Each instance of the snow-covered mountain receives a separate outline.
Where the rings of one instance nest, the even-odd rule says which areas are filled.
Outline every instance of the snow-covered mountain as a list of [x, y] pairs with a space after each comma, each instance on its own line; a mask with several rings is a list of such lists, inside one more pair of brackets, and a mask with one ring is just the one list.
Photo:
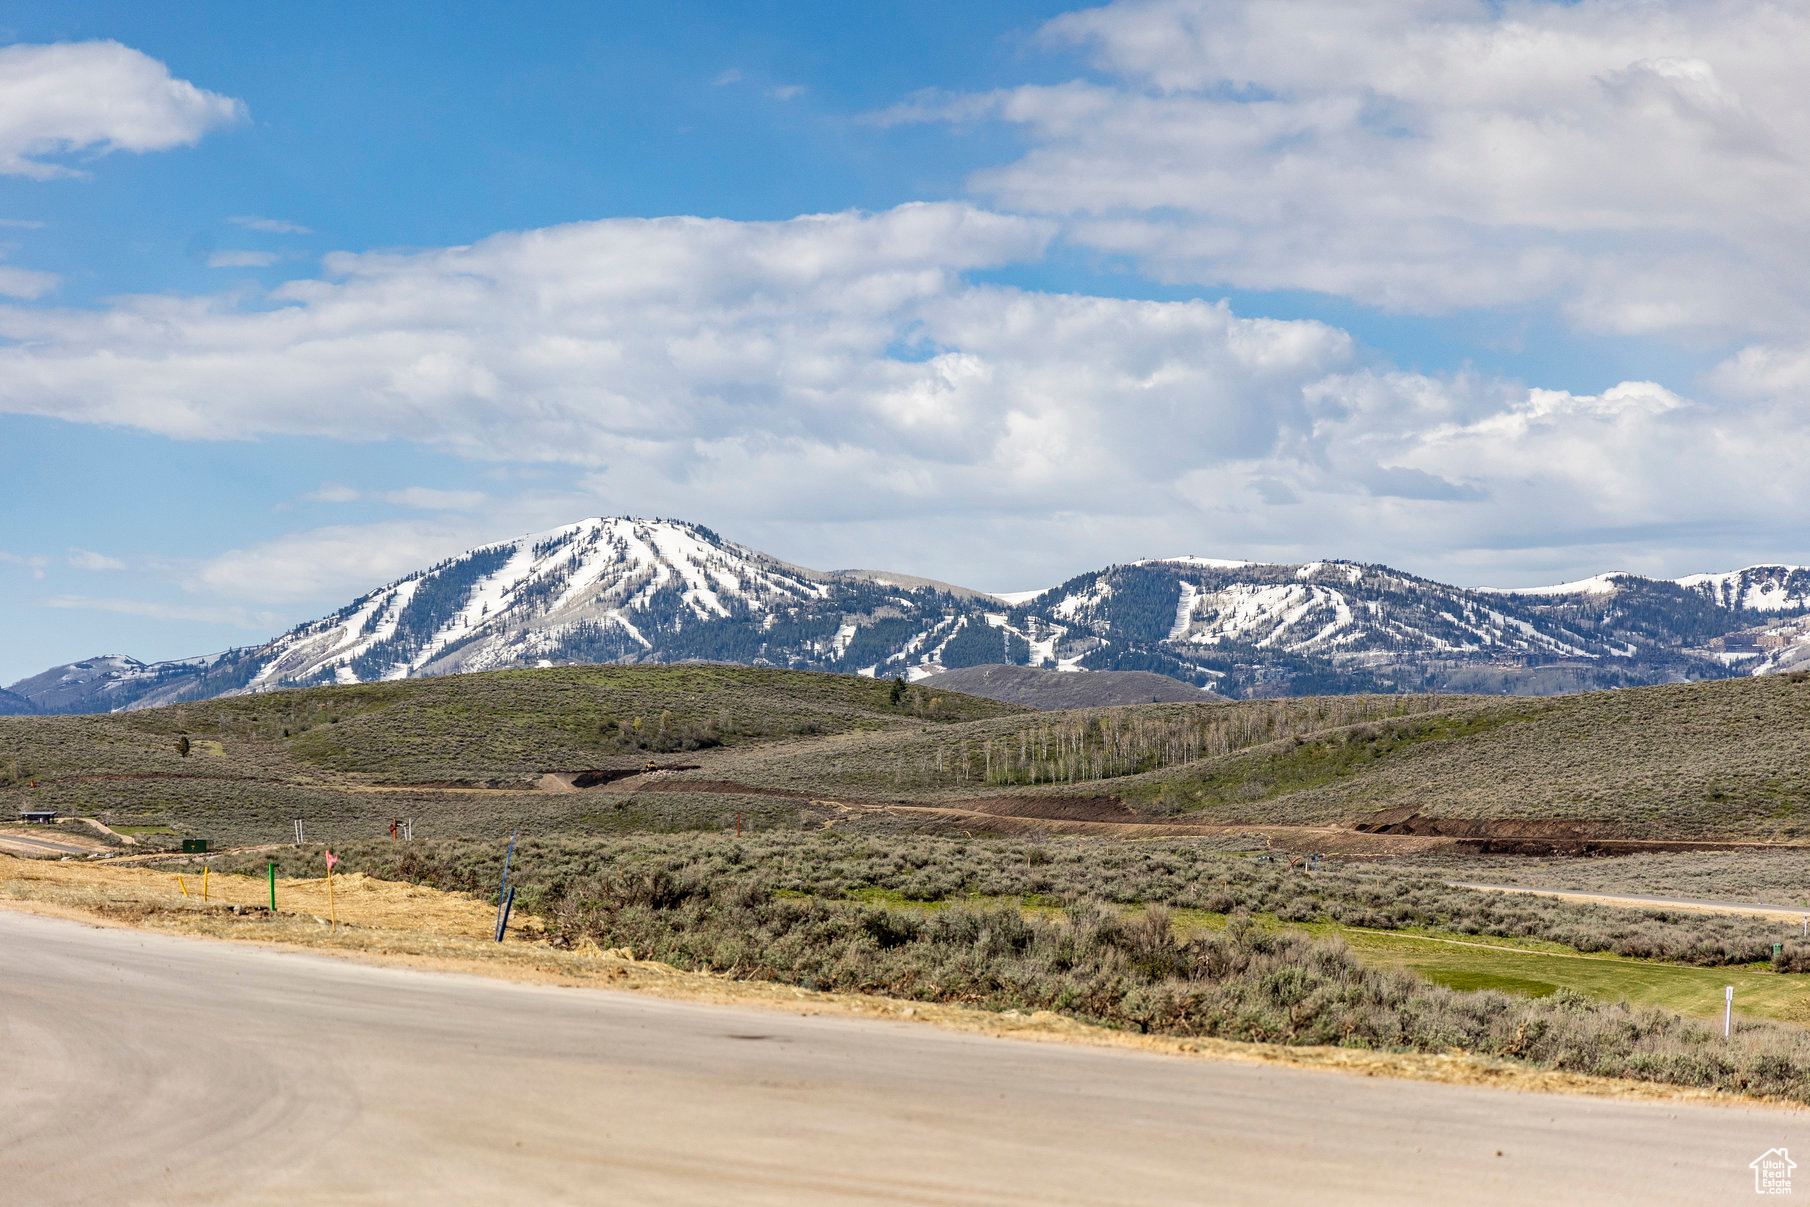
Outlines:
[[1229, 695], [1428, 689], [1540, 692], [1764, 672], [1810, 659], [1810, 569], [1773, 565], [1665, 582], [1617, 572], [1554, 587], [1516, 590], [1451, 587], [1379, 566], [1337, 561], [1276, 565], [1191, 557], [1142, 561], [1084, 574], [1046, 592], [996, 596], [912, 576], [872, 571], [817, 571], [791, 565], [681, 521], [601, 518], [478, 548], [403, 578], [258, 647], [157, 665], [111, 656], [55, 668], [9, 687], [32, 710], [66, 712], [140, 707], [239, 692], [565, 663], [706, 660], [924, 678], [952, 668], [995, 663], [1087, 669], [1152, 670]]
[[1810, 568], [1784, 565], [1751, 566], [1725, 574], [1699, 574], [1676, 580], [1678, 585], [1701, 594], [1725, 608], [1765, 613], [1775, 613], [1801, 611], [1810, 605]]
[[[206, 681], [209, 670], [238, 656], [236, 652], [150, 664], [122, 655], [107, 655], [59, 666], [13, 684], [0, 697], [0, 714], [33, 712], [56, 713], [81, 713], [145, 707], [221, 694], [225, 690], [196, 693], [197, 684]], [[24, 706], [10, 706], [9, 696], [24, 702]]]
[[[1763, 618], [1726, 591], [1792, 581], [1790, 567], [1765, 567], [1677, 582], [1617, 574], [1531, 591], [1452, 587], [1380, 566], [1341, 561], [1275, 565], [1186, 557], [1141, 562], [1087, 574], [1017, 605], [1011, 617], [1036, 630], [1033, 645], [1074, 666], [1149, 669], [1208, 683], [1228, 695], [1267, 694], [1274, 691], [1449, 690], [1541, 692], [1720, 676], [1747, 669], [1710, 644]], [[1780, 588], [1764, 596], [1781, 612], [1802, 612], [1807, 602], [1801, 593], [1793, 603]]]
[[259, 689], [298, 683], [372, 681], [554, 661], [623, 661], [651, 654], [662, 636], [726, 621], [762, 621], [824, 601], [830, 577], [800, 569], [720, 539], [708, 530], [671, 521], [591, 519], [554, 531], [479, 548], [366, 595], [332, 616], [300, 627], [272, 642], [260, 669], [247, 686]]

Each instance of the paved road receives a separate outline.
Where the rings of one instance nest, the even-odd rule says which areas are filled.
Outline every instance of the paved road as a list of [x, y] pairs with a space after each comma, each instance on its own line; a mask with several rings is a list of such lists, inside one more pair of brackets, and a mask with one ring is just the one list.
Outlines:
[[0, 910], [0, 1200], [25, 1204], [247, 1203], [1080, 1204], [1716, 1203], [1749, 1201], [1751, 1160], [1775, 1145], [1810, 1153], [1810, 1116], [1529, 1095], [971, 1036], [915, 1025], [686, 1004], [600, 991], [526, 986], [70, 923]]
[[24, 848], [24, 853], [36, 855], [47, 851], [51, 852], [82, 855], [88, 855], [98, 848], [91, 846], [83, 846], [52, 841], [10, 833], [0, 834], [0, 848], [10, 845]]
[[1796, 920], [1810, 915], [1810, 909], [1789, 905], [1633, 895], [1602, 891], [1552, 889], [1548, 888], [1453, 881], [1452, 886], [1488, 891], [1526, 894], [1620, 906], [1665, 908], [1747, 915], [1784, 917]]

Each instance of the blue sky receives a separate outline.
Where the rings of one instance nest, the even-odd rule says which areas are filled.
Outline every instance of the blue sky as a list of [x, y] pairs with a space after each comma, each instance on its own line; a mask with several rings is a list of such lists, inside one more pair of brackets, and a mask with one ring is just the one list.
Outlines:
[[[173, 153], [113, 156], [87, 180], [0, 182], [6, 212], [51, 223], [33, 242], [68, 275], [58, 300], [78, 303], [119, 291], [216, 290], [222, 281], [204, 267], [208, 251], [247, 244], [300, 257], [330, 250], [459, 244], [497, 232], [605, 217], [690, 214], [758, 220], [959, 195], [967, 172], [1010, 152], [1009, 136], [949, 137], [935, 130], [877, 130], [858, 119], [920, 88], [983, 89], [1027, 78], [1061, 78], [1061, 64], [1024, 46], [1042, 20], [1063, 10], [1056, 4], [861, 6], [830, 4], [453, 4], [434, 14], [406, 5], [265, 6], [203, 3], [171, 9], [136, 4], [48, 4], [6, 31], [15, 42], [117, 40], [167, 64], [175, 76], [247, 103], [251, 121]], [[312, 233], [254, 239], [229, 224], [240, 214], [284, 215]], [[271, 283], [296, 269], [288, 260], [257, 276]]]
[[0, 682], [103, 650], [159, 659], [254, 642], [463, 546], [604, 512], [678, 515], [807, 565], [882, 565], [1000, 590], [1041, 586], [1098, 563], [1167, 554], [1378, 560], [1454, 581], [1529, 584], [1622, 567], [1663, 575], [1810, 556], [1801, 515], [1805, 173], [1791, 149], [1810, 112], [1784, 37], [1760, 5], [1461, 7], [1173, 1], [1082, 10], [1058, 4], [667, 4], [188, 6], [39, 3], [0, 15], [0, 278], [0, 622]]

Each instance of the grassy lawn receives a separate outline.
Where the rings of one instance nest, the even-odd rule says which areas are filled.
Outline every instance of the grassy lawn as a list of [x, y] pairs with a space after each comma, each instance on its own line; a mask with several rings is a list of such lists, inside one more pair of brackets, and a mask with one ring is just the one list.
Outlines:
[[[1810, 975], [1778, 974], [1763, 964], [1699, 967], [1601, 954], [1582, 954], [1561, 945], [1536, 939], [1505, 939], [1419, 932], [1366, 930], [1325, 923], [1284, 923], [1269, 915], [1253, 919], [1268, 928], [1298, 930], [1322, 938], [1339, 935], [1361, 961], [1377, 966], [1400, 966], [1433, 982], [1464, 991], [1491, 989], [1527, 997], [1545, 997], [1563, 988], [1603, 1001], [1664, 1008], [1686, 1016], [1717, 1020], [1722, 1016], [1725, 986], [1734, 985], [1736, 1014], [1810, 1025]], [[984, 908], [1012, 901], [1027, 913], [1050, 916], [1063, 912], [1057, 903], [1028, 898], [973, 896], [960, 901], [915, 902], [887, 889], [863, 888], [846, 894], [869, 905], [936, 910], [960, 903]], [[1224, 930], [1227, 916], [1196, 910], [1171, 910], [1178, 932]], [[1143, 912], [1136, 906], [1120, 908], [1133, 915]], [[802, 899], [810, 894], [786, 893]]]
[[[1545, 997], [1563, 988], [1606, 1002], [1626, 1001], [1636, 1007], [1658, 1007], [1691, 1017], [1716, 1020], [1722, 1016], [1725, 986], [1734, 985], [1736, 1014], [1810, 1025], [1810, 975], [1776, 973], [1764, 964], [1700, 967], [1604, 954], [1582, 954], [1561, 945], [1535, 939], [1511, 939], [1411, 931], [1366, 930], [1327, 923], [1284, 923], [1272, 916], [1257, 915], [1252, 920], [1265, 928], [1298, 930], [1322, 938], [1338, 935], [1364, 964], [1403, 967], [1435, 983], [1466, 991], [1489, 989], [1529, 997]], [[1227, 917], [1195, 910], [1173, 910], [1177, 930], [1222, 930]]]
[[1654, 1006], [1701, 1018], [1719, 1018], [1723, 1012], [1724, 986], [1734, 985], [1736, 1012], [1747, 1016], [1803, 1023], [1810, 1022], [1810, 976], [1775, 973], [1762, 964], [1704, 968], [1604, 955], [1580, 955], [1550, 948], [1537, 950], [1504, 941], [1347, 929], [1339, 931], [1357, 957], [1371, 964], [1403, 966], [1430, 980], [1458, 989], [1496, 989], [1525, 996], [1543, 996], [1563, 987], [1603, 1001], [1625, 1000], [1635, 1006]]

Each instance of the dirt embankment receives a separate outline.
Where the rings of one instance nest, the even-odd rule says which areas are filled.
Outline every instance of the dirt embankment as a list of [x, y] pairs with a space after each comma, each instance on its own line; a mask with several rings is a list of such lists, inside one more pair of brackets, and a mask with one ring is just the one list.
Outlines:
[[697, 764], [670, 764], [662, 766], [652, 762], [645, 762], [634, 766], [590, 769], [576, 772], [548, 772], [541, 775], [530, 787], [546, 792], [568, 792], [589, 790], [645, 775], [654, 775], [699, 769]]
[[1426, 817], [1411, 807], [1378, 812], [1352, 826], [1356, 832], [1376, 835], [1453, 839], [1455, 849], [1469, 853], [1540, 855], [1611, 855], [1658, 851], [1698, 851], [1783, 848], [1786, 844], [1700, 840], [1666, 840], [1629, 838], [1616, 832], [1615, 824], [1585, 819], [1497, 819]]

